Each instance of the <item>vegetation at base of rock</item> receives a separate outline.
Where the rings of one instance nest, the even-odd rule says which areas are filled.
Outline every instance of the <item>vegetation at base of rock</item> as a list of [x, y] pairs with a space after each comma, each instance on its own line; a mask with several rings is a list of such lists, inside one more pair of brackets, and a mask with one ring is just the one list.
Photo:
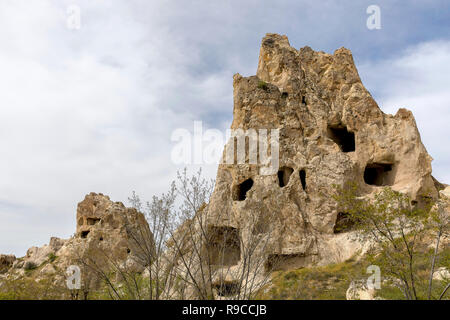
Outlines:
[[0, 300], [48, 300], [69, 299], [70, 294], [66, 287], [59, 286], [55, 286], [52, 279], [48, 279], [38, 280], [31, 278], [24, 277], [19, 279], [11, 279], [2, 282], [2, 286], [0, 288]]
[[[365, 281], [371, 275], [366, 272], [368, 266], [382, 264], [382, 260], [372, 259], [367, 256], [358, 260], [353, 258], [341, 263], [328, 265], [329, 266], [303, 268], [295, 270], [274, 272], [272, 276], [272, 283], [261, 290], [256, 299], [272, 300], [346, 300], [346, 293], [352, 281], [360, 280]], [[383, 268], [381, 270], [382, 282], [381, 289], [376, 290], [376, 299], [399, 300], [404, 300], [405, 296], [401, 289], [394, 285]], [[427, 299], [427, 287], [428, 276], [430, 269], [429, 261], [425, 259], [418, 260], [417, 278], [421, 280], [418, 284], [419, 299]], [[450, 278], [445, 281], [435, 281], [431, 295], [432, 299], [437, 299], [450, 281]], [[442, 261], [449, 261], [450, 257], [450, 248], [444, 248], [441, 254]], [[450, 301], [450, 294], [448, 294], [442, 298]]]
[[450, 216], [448, 212], [448, 200], [444, 194], [439, 200], [425, 194], [421, 197], [425, 200], [420, 204], [415, 203], [409, 196], [386, 187], [374, 195], [374, 199], [370, 200], [361, 198], [358, 193], [358, 188], [356, 184], [347, 184], [342, 187], [335, 186], [336, 190], [334, 197], [339, 207], [343, 209], [357, 230], [358, 240], [370, 246], [365, 258], [372, 264], [379, 266], [387, 278], [398, 280], [397, 287], [403, 292], [405, 299], [437, 299], [442, 298], [450, 287], [450, 282], [443, 288], [438, 296], [433, 295], [433, 274], [439, 267], [450, 268], [450, 260], [441, 243], [450, 236]]

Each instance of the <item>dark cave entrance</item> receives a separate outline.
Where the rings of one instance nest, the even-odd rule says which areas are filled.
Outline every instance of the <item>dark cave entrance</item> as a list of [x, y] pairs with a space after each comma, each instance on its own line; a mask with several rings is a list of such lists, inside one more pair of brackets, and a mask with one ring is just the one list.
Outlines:
[[365, 183], [369, 185], [382, 186], [390, 186], [394, 184], [395, 176], [395, 172], [393, 164], [381, 163], [371, 163], [366, 166], [364, 173], [364, 179]]
[[353, 132], [348, 131], [346, 127], [340, 126], [334, 126], [336, 127], [329, 126], [327, 132], [328, 137], [334, 141], [340, 148], [342, 152], [351, 152], [355, 151], [355, 136]]
[[253, 184], [253, 180], [250, 178], [240, 184], [235, 186], [233, 192], [233, 200], [241, 201], [245, 200], [247, 196], [247, 192], [252, 188]]

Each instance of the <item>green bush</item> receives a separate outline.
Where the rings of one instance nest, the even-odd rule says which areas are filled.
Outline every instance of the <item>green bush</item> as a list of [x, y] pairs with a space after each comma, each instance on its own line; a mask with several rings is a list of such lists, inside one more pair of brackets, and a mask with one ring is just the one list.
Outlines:
[[260, 80], [262, 81], [259, 81], [258, 86], [259, 89], [267, 90], [268, 88], [268, 84], [264, 81]]
[[48, 257], [48, 261], [51, 263], [55, 261], [57, 257], [54, 253], [49, 253], [47, 257]]
[[27, 261], [24, 266], [24, 270], [27, 271], [31, 271], [37, 268], [38, 267], [35, 263], [31, 261]]

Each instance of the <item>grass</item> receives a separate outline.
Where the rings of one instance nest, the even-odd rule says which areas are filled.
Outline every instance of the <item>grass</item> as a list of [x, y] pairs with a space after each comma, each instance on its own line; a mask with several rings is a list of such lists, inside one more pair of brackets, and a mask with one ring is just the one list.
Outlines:
[[57, 257], [54, 253], [49, 253], [47, 257], [48, 257], [48, 261], [51, 263], [55, 261]]
[[[371, 275], [366, 273], [367, 267], [372, 264], [377, 265], [377, 261], [369, 260], [366, 257], [357, 261], [354, 259], [350, 259], [344, 262], [320, 267], [313, 267], [305, 268], [289, 271], [277, 271], [272, 274], [272, 283], [261, 290], [256, 299], [283, 300], [346, 300], [346, 292], [353, 280], [359, 280], [366, 279]], [[428, 279], [430, 262], [424, 255], [423, 259], [418, 257], [416, 273], [417, 277], [417, 286], [419, 299], [424, 299], [427, 295]], [[383, 282], [380, 289], [376, 291], [376, 297], [383, 299], [394, 300], [403, 300], [405, 298], [401, 290], [388, 282]], [[432, 298], [437, 299], [445, 286], [449, 282], [433, 280]], [[450, 248], [445, 248], [440, 255], [441, 261], [449, 261], [450, 252]], [[450, 299], [450, 295], [447, 292], [446, 299]], [[381, 271], [382, 281], [383, 281], [383, 269]]]
[[359, 277], [362, 269], [362, 264], [351, 259], [344, 262], [321, 267], [316, 267], [304, 268], [291, 271], [279, 271], [272, 274], [272, 284], [269, 288], [265, 288], [264, 293], [259, 296], [260, 299], [293, 300], [346, 300], [346, 292], [351, 281]]

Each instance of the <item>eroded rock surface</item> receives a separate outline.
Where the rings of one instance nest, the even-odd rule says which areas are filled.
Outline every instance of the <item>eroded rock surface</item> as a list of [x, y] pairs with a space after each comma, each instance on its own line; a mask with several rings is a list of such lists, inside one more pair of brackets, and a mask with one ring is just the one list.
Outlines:
[[207, 209], [210, 227], [234, 228], [243, 244], [256, 234], [269, 234], [270, 242], [261, 249], [267, 260], [267, 265], [271, 265], [271, 259], [283, 262], [275, 268], [285, 269], [342, 261], [349, 258], [362, 248], [347, 235], [345, 213], [340, 211], [332, 197], [333, 185], [343, 186], [346, 182], [356, 182], [362, 195], [369, 196], [384, 186], [406, 193], [415, 201], [420, 202], [425, 196], [437, 197], [436, 181], [431, 176], [431, 158], [423, 145], [412, 112], [400, 108], [395, 115], [384, 114], [362, 83], [349, 50], [341, 47], [332, 54], [313, 51], [309, 46], [298, 50], [290, 46], [286, 36], [267, 34], [262, 41], [256, 76], [243, 77], [237, 73], [234, 77], [234, 108], [232, 129], [279, 129], [279, 171], [269, 175], [261, 174], [261, 164], [221, 164], [218, 169], [215, 189]]
[[148, 263], [139, 253], [138, 244], [142, 245], [147, 241], [150, 247], [154, 246], [153, 237], [144, 215], [133, 208], [127, 208], [122, 203], [111, 201], [108, 196], [102, 194], [90, 193], [77, 206], [77, 223], [75, 235], [68, 239], [51, 238], [49, 243], [41, 247], [32, 247], [27, 251], [26, 256], [16, 259], [12, 256], [0, 255], [0, 266], [9, 266], [9, 276], [17, 278], [32, 272], [35, 279], [54, 279], [55, 283], [61, 284], [64, 280], [66, 275], [65, 270], [71, 265], [78, 265], [81, 269], [86, 262], [105, 272], [110, 270], [111, 262], [127, 271], [136, 272], [142, 272]]
[[0, 274], [7, 272], [12, 266], [14, 262], [15, 260], [16, 262], [16, 258], [14, 255], [10, 255], [0, 254]]

